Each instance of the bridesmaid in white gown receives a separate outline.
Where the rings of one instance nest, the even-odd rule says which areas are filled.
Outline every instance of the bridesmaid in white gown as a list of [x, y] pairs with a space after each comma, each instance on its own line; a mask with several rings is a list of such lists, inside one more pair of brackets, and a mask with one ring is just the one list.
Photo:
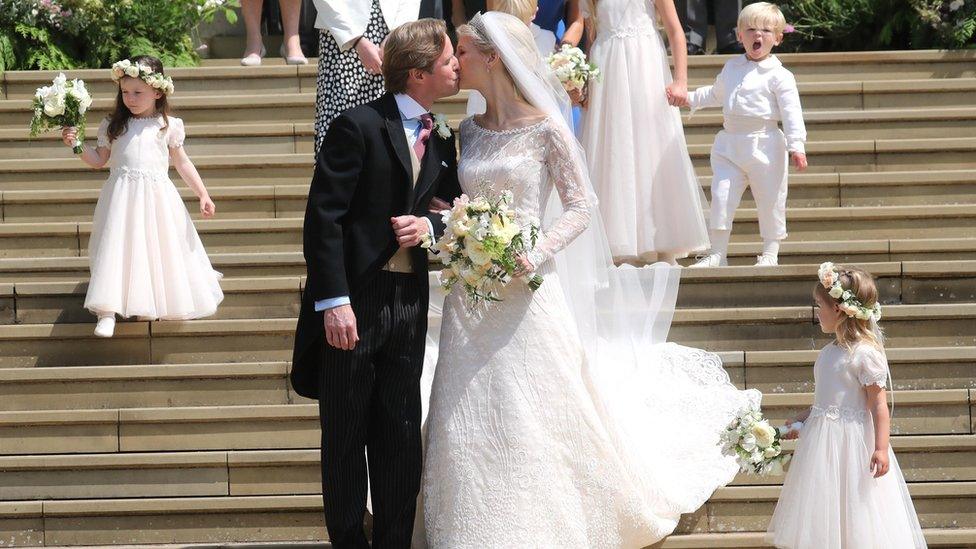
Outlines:
[[542, 273], [546, 282], [534, 293], [518, 279], [501, 290], [502, 301], [472, 310], [462, 290], [450, 293], [444, 303], [439, 355], [431, 391], [422, 493], [427, 545], [437, 548], [478, 547], [643, 547], [673, 532], [681, 513], [696, 510], [716, 488], [732, 479], [738, 467], [718, 450], [718, 433], [741, 407], [758, 401], [758, 394], [733, 388], [716, 355], [663, 342], [676, 292], [675, 269], [661, 264], [641, 269], [612, 267], [581, 152], [568, 125], [570, 110], [568, 97], [540, 60], [527, 27], [513, 16], [490, 11], [459, 30], [458, 54], [462, 87], [474, 87], [487, 98], [487, 114], [462, 121], [459, 178], [466, 194], [491, 198], [510, 190], [519, 213], [543, 218], [544, 233], [535, 249], [520, 261], [525, 271]]
[[[615, 261], [641, 264], [655, 259], [668, 262], [708, 248], [709, 242], [704, 214], [705, 200], [689, 156], [678, 109], [670, 105], [668, 95], [687, 95], [687, 64], [684, 37], [672, 0], [589, 0], [583, 3], [588, 27], [597, 31], [588, 56], [602, 71], [602, 80], [589, 83], [587, 105], [582, 120], [581, 139], [600, 206]], [[655, 3], [663, 18], [675, 54], [676, 78], [672, 78], [665, 46], [658, 32], [655, 19]]]

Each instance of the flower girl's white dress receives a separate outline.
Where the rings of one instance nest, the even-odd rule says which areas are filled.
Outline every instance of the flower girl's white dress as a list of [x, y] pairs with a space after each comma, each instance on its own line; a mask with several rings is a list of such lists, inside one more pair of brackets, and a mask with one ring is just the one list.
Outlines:
[[185, 135], [182, 119], [169, 117], [166, 130], [161, 116], [146, 118], [132, 118], [123, 134], [110, 143], [108, 137], [108, 121], [103, 121], [98, 132], [98, 147], [111, 147], [110, 175], [102, 189], [95, 211], [89, 249], [91, 278], [84, 306], [97, 315], [117, 314], [123, 317], [139, 317], [170, 320], [198, 318], [212, 315], [224, 297], [219, 284], [220, 273], [214, 271], [181, 197], [169, 177], [169, 148], [182, 147]]
[[810, 416], [802, 429], [796, 450], [769, 528], [768, 541], [782, 548], [837, 549], [888, 549], [917, 548], [926, 546], [906, 484], [893, 452], [889, 447], [890, 470], [876, 480], [870, 470], [870, 459], [874, 449], [874, 426], [863, 387], [871, 385], [885, 386], [888, 376], [888, 366], [884, 354], [868, 344], [857, 344], [851, 352], [833, 343], [822, 350], [815, 364], [815, 401]]
[[597, 34], [589, 53], [590, 60], [602, 71], [602, 80], [590, 83], [588, 105], [584, 112], [580, 138], [584, 148], [592, 182], [598, 197], [613, 256], [617, 259], [653, 260], [656, 253], [663, 252], [683, 256], [710, 247], [704, 215], [704, 198], [690, 159], [678, 108], [667, 105], [665, 87], [672, 82], [665, 46], [657, 30], [653, 0], [600, 0], [586, 9], [595, 15]]

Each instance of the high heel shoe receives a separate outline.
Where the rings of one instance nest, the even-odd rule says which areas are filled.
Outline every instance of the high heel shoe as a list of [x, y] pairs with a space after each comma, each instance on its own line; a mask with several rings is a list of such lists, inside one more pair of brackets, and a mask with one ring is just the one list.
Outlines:
[[100, 316], [95, 327], [94, 334], [99, 337], [108, 338], [114, 336], [115, 320], [114, 314], [110, 316]]
[[291, 65], [304, 65], [308, 64], [307, 58], [303, 56], [287, 56], [285, 52], [285, 46], [284, 42], [279, 49], [279, 55], [285, 59], [286, 64]]
[[240, 64], [243, 66], [258, 66], [262, 64], [262, 59], [267, 53], [266, 49], [262, 44], [260, 55], [250, 54], [241, 59]]

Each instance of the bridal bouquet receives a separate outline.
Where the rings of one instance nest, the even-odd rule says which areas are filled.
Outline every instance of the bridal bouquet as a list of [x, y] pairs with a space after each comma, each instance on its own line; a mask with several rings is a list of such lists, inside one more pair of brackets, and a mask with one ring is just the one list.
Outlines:
[[588, 81], [598, 79], [601, 75], [599, 68], [587, 61], [587, 57], [580, 48], [564, 44], [560, 50], [550, 55], [547, 60], [548, 64], [567, 92], [582, 91]]
[[758, 409], [750, 407], [742, 410], [721, 435], [722, 451], [724, 455], [735, 457], [741, 472], [764, 476], [771, 474], [782, 474], [785, 467], [791, 459], [791, 455], [782, 453], [781, 436], [785, 433], [771, 426]]
[[30, 137], [35, 137], [42, 131], [67, 127], [77, 127], [79, 134], [72, 150], [79, 155], [82, 151], [81, 142], [83, 142], [86, 119], [86, 113], [92, 102], [92, 98], [82, 80], [76, 79], [69, 81], [62, 72], [53, 80], [52, 85], [38, 88], [35, 93], [32, 105], [34, 113], [30, 123]]
[[[504, 191], [497, 200], [491, 201], [483, 197], [478, 197], [472, 200], [464, 194], [455, 200], [451, 209], [441, 212], [446, 227], [444, 235], [435, 242], [428, 236], [423, 245], [436, 253], [444, 267], [441, 273], [441, 285], [446, 291], [461, 283], [471, 303], [474, 307], [483, 302], [500, 301], [498, 294], [501, 288], [512, 280], [518, 267], [517, 257], [530, 251], [535, 245], [539, 235], [539, 224], [536, 219], [520, 226], [516, 211], [510, 207], [513, 197], [511, 191]], [[535, 275], [526, 280], [533, 292], [540, 287], [543, 281], [542, 276]]]

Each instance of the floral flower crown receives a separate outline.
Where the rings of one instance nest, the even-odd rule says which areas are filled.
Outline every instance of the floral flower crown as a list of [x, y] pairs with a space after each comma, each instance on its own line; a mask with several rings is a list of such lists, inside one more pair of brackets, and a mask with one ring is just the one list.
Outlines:
[[142, 63], [134, 63], [127, 59], [125, 59], [112, 64], [112, 77], [113, 81], [118, 82], [124, 77], [128, 77], [139, 78], [155, 89], [167, 95], [172, 93], [175, 89], [171, 78], [160, 73], [154, 72], [153, 68], [146, 64]]
[[831, 297], [840, 301], [839, 307], [848, 317], [867, 320], [881, 321], [881, 305], [876, 301], [872, 307], [865, 307], [850, 290], [845, 290], [842, 286], [840, 280], [841, 273], [836, 270], [832, 262], [825, 262], [820, 265], [818, 272], [819, 281]]

